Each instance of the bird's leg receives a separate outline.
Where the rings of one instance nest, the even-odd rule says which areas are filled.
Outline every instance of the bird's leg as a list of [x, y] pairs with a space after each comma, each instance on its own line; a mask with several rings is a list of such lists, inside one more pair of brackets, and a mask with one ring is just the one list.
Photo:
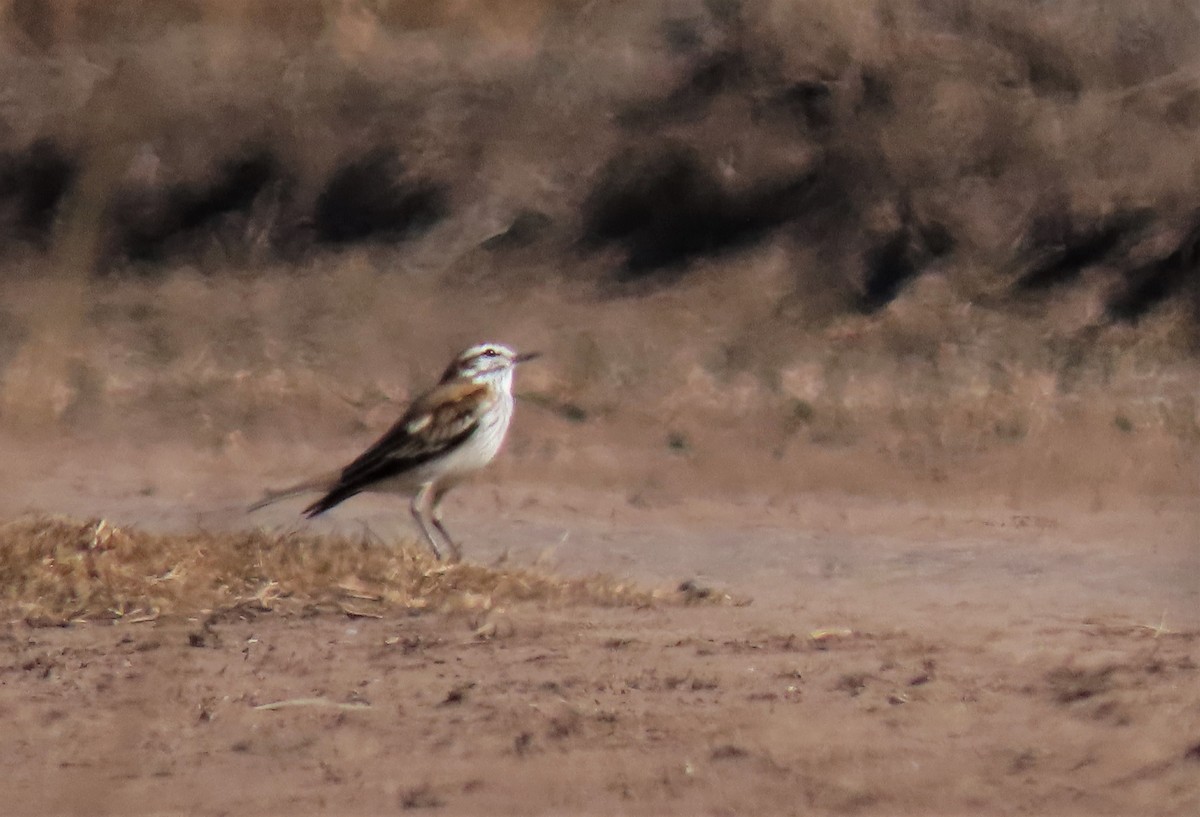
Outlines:
[[456, 562], [462, 561], [461, 549], [449, 534], [442, 521], [441, 515], [440, 504], [448, 490], [448, 486], [434, 492], [432, 506], [432, 520], [433, 524], [442, 535], [450, 551], [451, 557], [451, 561]]
[[428, 544], [439, 561], [443, 560], [445, 556], [435, 537], [427, 519], [428, 513], [428, 508], [432, 493], [432, 484], [425, 484], [413, 498], [411, 505], [411, 512]]

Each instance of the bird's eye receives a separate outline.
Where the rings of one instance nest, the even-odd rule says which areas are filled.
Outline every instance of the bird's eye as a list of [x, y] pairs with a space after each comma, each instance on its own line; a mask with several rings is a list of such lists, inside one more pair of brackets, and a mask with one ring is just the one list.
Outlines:
[[496, 357], [498, 353], [493, 349], [488, 349], [483, 352], [484, 357], [492, 358]]

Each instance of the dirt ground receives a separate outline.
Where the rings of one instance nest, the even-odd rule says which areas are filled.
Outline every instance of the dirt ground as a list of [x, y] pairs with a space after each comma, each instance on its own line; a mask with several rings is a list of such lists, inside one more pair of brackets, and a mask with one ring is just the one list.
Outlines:
[[[1200, 514], [1188, 503], [1094, 511], [1067, 502], [1019, 511], [963, 501], [902, 502], [832, 494], [716, 502], [663, 496], [650, 507], [617, 494], [525, 481], [464, 488], [449, 510], [471, 559], [536, 564], [570, 573], [610, 572], [657, 588], [692, 581], [731, 595], [730, 604], [659, 604], [646, 609], [520, 606], [481, 615], [294, 616], [248, 612], [130, 624], [40, 628], [9, 621], [0, 632], [0, 764], [5, 814], [378, 814], [420, 809], [443, 814], [594, 813], [1195, 814], [1200, 807]], [[198, 487], [183, 502], [149, 494], [116, 471], [103, 485], [59, 475], [50, 457], [37, 484], [5, 485], [4, 515], [37, 506], [159, 527], [293, 524], [294, 507], [279, 507], [252, 522], [236, 507], [257, 477], [204, 475], [203, 457], [180, 463]], [[408, 533], [393, 500], [366, 497], [325, 523], [332, 530], [361, 524]]]

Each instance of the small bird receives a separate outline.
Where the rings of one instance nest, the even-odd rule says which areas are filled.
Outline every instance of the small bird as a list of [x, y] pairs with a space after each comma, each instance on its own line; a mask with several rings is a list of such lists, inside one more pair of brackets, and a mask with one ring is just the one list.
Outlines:
[[539, 357], [538, 353], [518, 354], [502, 344], [484, 343], [465, 349], [450, 363], [436, 386], [414, 399], [399, 420], [381, 438], [343, 469], [268, 494], [249, 511], [303, 493], [320, 490], [324, 495], [302, 511], [307, 518], [314, 518], [360, 492], [395, 492], [412, 497], [411, 512], [437, 559], [461, 560], [461, 550], [447, 532], [440, 515], [440, 503], [450, 489], [472, 473], [487, 465], [497, 454], [505, 438], [515, 406], [512, 391], [515, 365]]

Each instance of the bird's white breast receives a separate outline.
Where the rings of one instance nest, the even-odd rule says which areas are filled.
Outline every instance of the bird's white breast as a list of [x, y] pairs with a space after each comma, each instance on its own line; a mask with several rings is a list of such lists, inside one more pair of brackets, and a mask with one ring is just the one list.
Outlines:
[[502, 391], [496, 397], [495, 402], [481, 414], [477, 428], [460, 446], [457, 450], [448, 454], [443, 464], [446, 476], [464, 476], [468, 473], [484, 467], [493, 460], [501, 448], [513, 413], [513, 399], [510, 393]]

